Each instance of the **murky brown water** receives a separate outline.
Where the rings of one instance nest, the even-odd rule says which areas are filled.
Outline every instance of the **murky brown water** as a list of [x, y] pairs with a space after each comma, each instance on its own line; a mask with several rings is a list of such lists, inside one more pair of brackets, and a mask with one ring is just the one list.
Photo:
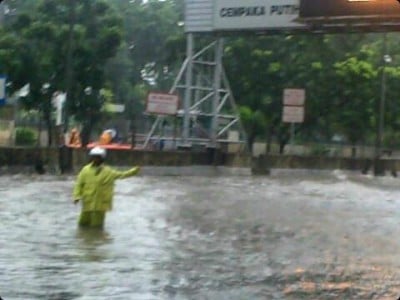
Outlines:
[[269, 177], [170, 177], [142, 176], [117, 182], [114, 211], [107, 215], [105, 231], [79, 231], [76, 226], [76, 219], [80, 209], [69, 202], [74, 177], [0, 176], [0, 294], [5, 300], [56, 299], [64, 300], [75, 299], [145, 299], [338, 299], [396, 299], [400, 294], [400, 180], [388, 177], [376, 178], [332, 172], [324, 173], [278, 172]]

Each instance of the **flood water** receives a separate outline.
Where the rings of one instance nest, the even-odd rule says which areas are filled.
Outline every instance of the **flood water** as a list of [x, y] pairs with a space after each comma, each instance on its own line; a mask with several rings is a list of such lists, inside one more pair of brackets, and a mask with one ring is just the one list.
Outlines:
[[105, 231], [78, 230], [76, 224], [79, 208], [70, 202], [74, 177], [9, 175], [0, 177], [0, 295], [4, 300], [57, 299], [63, 300], [76, 299], [145, 299], [244, 299], [397, 299], [400, 295], [400, 179], [388, 177], [377, 178], [335, 171], [322, 173], [278, 171], [267, 177], [233, 176], [222, 177], [208, 176], [140, 176], [117, 181], [114, 210], [107, 215]]

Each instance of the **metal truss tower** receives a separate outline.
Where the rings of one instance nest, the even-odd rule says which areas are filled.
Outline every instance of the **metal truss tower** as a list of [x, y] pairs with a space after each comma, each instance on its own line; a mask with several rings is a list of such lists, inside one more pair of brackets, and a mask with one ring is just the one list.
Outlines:
[[[222, 64], [223, 52], [223, 39], [219, 37], [208, 44], [201, 46], [197, 52], [193, 33], [187, 33], [187, 44], [186, 57], [169, 93], [176, 93], [180, 96], [181, 102], [181, 108], [176, 117], [180, 119], [180, 129], [178, 135], [174, 138], [177, 142], [177, 147], [182, 148], [190, 148], [195, 145], [203, 145], [210, 148], [219, 148], [222, 144], [231, 143], [244, 144], [246, 139], [244, 130], [239, 118], [238, 111], [227, 77]], [[163, 131], [160, 127], [172, 117], [162, 116], [158, 116], [146, 138], [143, 147], [147, 148], [151, 140], [161, 136], [156, 134]], [[165, 140], [172, 138], [164, 135], [161, 138]]]

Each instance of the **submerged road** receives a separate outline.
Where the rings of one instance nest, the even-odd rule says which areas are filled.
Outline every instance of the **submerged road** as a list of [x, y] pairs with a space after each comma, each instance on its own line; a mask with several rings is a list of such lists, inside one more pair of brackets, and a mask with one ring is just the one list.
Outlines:
[[297, 299], [397, 299], [400, 295], [400, 179], [388, 177], [376, 178], [338, 172], [321, 173], [277, 171], [266, 177], [141, 176], [119, 181], [116, 187], [114, 211], [108, 214], [105, 231], [77, 230], [76, 223], [80, 208], [71, 204], [72, 177], [12, 175], [0, 177], [0, 296], [5, 300], [136, 299], [144, 300], [173, 299]]

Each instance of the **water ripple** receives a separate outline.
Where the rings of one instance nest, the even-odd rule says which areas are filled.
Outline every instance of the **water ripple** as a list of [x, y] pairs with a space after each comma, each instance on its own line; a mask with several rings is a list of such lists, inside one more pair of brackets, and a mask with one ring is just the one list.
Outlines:
[[395, 213], [400, 207], [400, 189], [397, 182], [391, 178], [375, 178], [337, 171], [321, 174], [302, 172], [296, 174], [280, 171], [268, 177], [169, 177], [145, 176], [119, 181], [116, 187], [115, 208], [107, 217], [105, 230], [77, 230], [76, 222], [80, 209], [71, 203], [72, 177], [2, 176], [0, 183], [0, 294], [5, 300], [56, 299], [64, 300], [111, 299], [290, 299], [396, 299], [399, 295], [400, 264], [398, 231], [400, 220]]

